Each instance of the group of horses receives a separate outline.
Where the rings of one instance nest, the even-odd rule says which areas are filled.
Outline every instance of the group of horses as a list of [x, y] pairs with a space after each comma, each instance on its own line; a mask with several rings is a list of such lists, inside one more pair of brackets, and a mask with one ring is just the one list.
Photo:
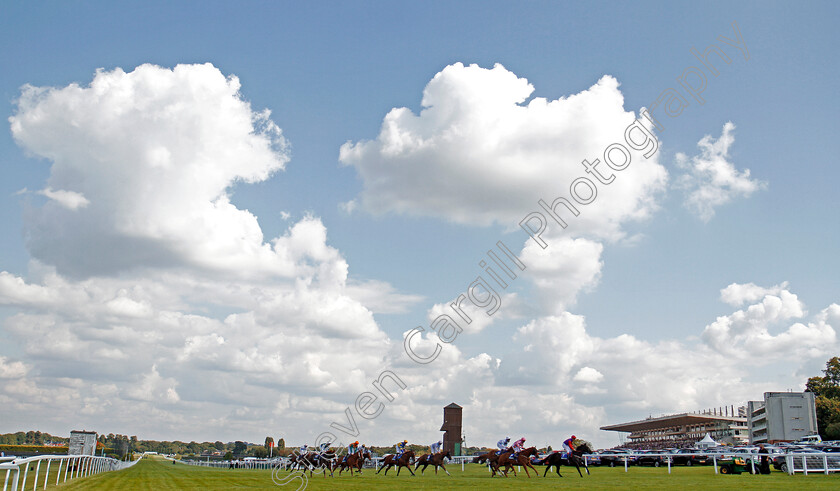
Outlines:
[[366, 449], [360, 449], [354, 453], [349, 455], [345, 458], [330, 451], [322, 453], [314, 452], [308, 452], [304, 454], [295, 454], [289, 457], [288, 466], [289, 470], [309, 470], [311, 477], [314, 470], [318, 469], [322, 469], [325, 477], [328, 470], [331, 477], [334, 476], [334, 472], [337, 468], [340, 476], [344, 470], [348, 470], [352, 474], [356, 471], [361, 473], [364, 463], [372, 458], [370, 452]]
[[529, 468], [538, 476], [538, 472], [533, 465], [545, 465], [544, 478], [553, 465], [558, 476], [562, 477], [560, 466], [565, 462], [575, 466], [582, 478], [581, 465], [588, 475], [589, 470], [584, 461], [583, 455], [592, 453], [591, 443], [585, 442], [577, 447], [564, 460], [562, 452], [554, 452], [541, 459], [537, 458], [538, 450], [534, 447], [529, 447], [517, 453], [509, 449], [500, 453], [496, 451], [491, 451], [475, 458], [474, 462], [487, 464], [491, 471], [491, 478], [500, 473], [506, 477], [509, 470], [511, 469], [516, 477], [515, 466], [521, 466], [525, 471], [527, 476], [530, 477]]
[[[442, 468], [447, 475], [452, 475], [445, 469], [445, 459], [451, 459], [451, 454], [448, 450], [430, 454], [424, 454], [414, 461], [414, 471], [422, 465], [421, 476], [428, 466], [433, 465], [435, 469], [435, 474], [437, 474], [438, 468]], [[415, 475], [411, 468], [411, 464], [414, 459], [415, 455], [414, 451], [408, 450], [398, 457], [395, 455], [386, 455], [383, 459], [382, 466], [377, 472], [377, 474], [384, 469], [386, 476], [388, 470], [392, 467], [397, 467], [397, 476], [402, 467], [407, 467], [411, 474]]]
[[[544, 478], [553, 465], [560, 478], [560, 466], [564, 463], [575, 466], [582, 478], [581, 465], [589, 475], [588, 467], [584, 463], [583, 455], [594, 452], [590, 444], [587, 442], [580, 445], [564, 459], [563, 454], [556, 451], [541, 459], [537, 458], [538, 450], [533, 446], [514, 453], [511, 449], [502, 452], [492, 451], [474, 458], [473, 462], [487, 464], [491, 471], [491, 478], [501, 473], [505, 478], [511, 469], [516, 477], [516, 466], [521, 466], [530, 478], [529, 468], [539, 475], [533, 465], [545, 465]], [[310, 471], [310, 478], [314, 470], [322, 469], [325, 477], [328, 470], [332, 478], [336, 469], [341, 473], [346, 469], [353, 475], [354, 471], [361, 473], [364, 463], [372, 458], [368, 449], [361, 449], [345, 458], [332, 452], [321, 453], [311, 452], [301, 455], [294, 455], [289, 458], [289, 470], [301, 469]], [[390, 454], [384, 456], [381, 467], [376, 471], [376, 475], [384, 470], [386, 476], [389, 469], [396, 467], [398, 476], [402, 467], [406, 467], [412, 476], [417, 475], [413, 472], [422, 466], [421, 476], [428, 466], [434, 466], [436, 475], [439, 467], [450, 476], [445, 466], [445, 459], [451, 459], [450, 451], [443, 451], [433, 454], [424, 454], [415, 460], [416, 454], [410, 449], [399, 455]]]

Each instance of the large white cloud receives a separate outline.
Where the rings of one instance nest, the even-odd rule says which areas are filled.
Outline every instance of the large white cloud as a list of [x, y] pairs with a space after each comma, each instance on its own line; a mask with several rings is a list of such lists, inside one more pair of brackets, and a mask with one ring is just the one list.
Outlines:
[[288, 160], [285, 140], [267, 110], [255, 112], [239, 93], [240, 83], [236, 77], [227, 77], [211, 65], [177, 65], [173, 70], [145, 64], [128, 73], [120, 69], [98, 71], [89, 86], [74, 84], [61, 88], [24, 87], [14, 115], [9, 118], [14, 139], [26, 151], [51, 161], [50, 175], [44, 192], [52, 200], [26, 218], [30, 251], [37, 259], [56, 265], [61, 273], [79, 277], [116, 273], [134, 267], [188, 265], [217, 271], [294, 275], [293, 264], [266, 243], [256, 219], [250, 212], [235, 208], [229, 201], [228, 188], [237, 182], [260, 182], [283, 168]]
[[[514, 225], [543, 199], [550, 203], [558, 196], [568, 197], [570, 184], [578, 177], [588, 175], [580, 161], [600, 159], [609, 144], [623, 142], [625, 130], [635, 119], [634, 113], [623, 109], [623, 97], [614, 78], [606, 75], [590, 88], [577, 94], [555, 100], [538, 97], [528, 100], [534, 91], [533, 86], [498, 64], [491, 69], [457, 63], [444, 68], [428, 83], [423, 93], [421, 114], [417, 115], [405, 107], [392, 109], [384, 118], [380, 132], [375, 140], [345, 143], [340, 152], [340, 162], [355, 167], [363, 181], [364, 189], [358, 199], [365, 209], [373, 213], [390, 212], [442, 217], [458, 223], [484, 225], [496, 222], [508, 227]], [[618, 173], [611, 184], [601, 186], [596, 202], [583, 210], [571, 233], [614, 237], [619, 235], [621, 221], [647, 217], [655, 206], [654, 195], [664, 187], [668, 175], [655, 156], [647, 159], [635, 153], [628, 168]], [[609, 176], [610, 170], [602, 163], [598, 169]]]
[[677, 166], [687, 172], [678, 178], [675, 185], [685, 192], [685, 206], [707, 223], [714, 215], [716, 208], [725, 204], [737, 197], [748, 197], [756, 191], [767, 186], [766, 182], [751, 179], [749, 168], [739, 172], [730, 160], [729, 150], [735, 140], [733, 132], [736, 126], [731, 122], [726, 122], [723, 127], [721, 136], [716, 140], [710, 135], [704, 136], [697, 144], [701, 151], [700, 154], [690, 157], [683, 153], [677, 153], [676, 158]]
[[759, 288], [752, 284], [746, 285], [732, 284], [722, 291], [722, 297], [738, 296], [732, 293], [741, 289], [748, 298], [755, 293], [763, 291], [763, 298], [753, 298], [754, 303], [729, 315], [719, 317], [704, 329], [703, 338], [711, 347], [734, 358], [749, 360], [758, 357], [776, 356], [783, 354], [801, 357], [811, 357], [825, 352], [826, 347], [835, 346], [837, 341], [836, 332], [828, 319], [831, 312], [836, 310], [835, 304], [821, 312], [816, 321], [805, 324], [797, 322], [782, 330], [778, 328], [783, 323], [804, 317], [805, 307], [795, 294], [791, 293], [786, 284], [766, 289]]
[[[41, 194], [50, 199], [24, 216], [32, 259], [27, 276], [0, 271], [0, 304], [16, 312], [2, 320], [3, 351], [0, 363], [2, 417], [13, 414], [22, 425], [76, 424], [119, 432], [136, 431], [157, 438], [195, 438], [213, 428], [224, 428], [223, 440], [266, 431], [266, 415], [272, 415], [276, 429], [294, 413], [297, 424], [289, 436], [299, 439], [312, 437], [304, 421], [311, 427], [362, 388], [382, 365], [392, 344], [364, 303], [369, 301], [375, 311], [402, 312], [420, 297], [398, 293], [386, 282], [349, 280], [347, 261], [328, 241], [326, 226], [316, 217], [306, 215], [277, 237], [266, 241], [254, 214], [234, 207], [227, 195], [232, 184], [262, 181], [284, 168], [289, 157], [280, 129], [270, 120], [268, 111], [254, 111], [239, 92], [239, 80], [208, 65], [180, 65], [171, 70], [147, 64], [130, 71], [98, 71], [90, 85], [58, 88], [24, 87], [15, 116], [10, 118], [13, 136], [23, 149], [50, 162], [50, 176]], [[77, 416], [79, 422], [68, 422], [44, 413], [58, 403]]]

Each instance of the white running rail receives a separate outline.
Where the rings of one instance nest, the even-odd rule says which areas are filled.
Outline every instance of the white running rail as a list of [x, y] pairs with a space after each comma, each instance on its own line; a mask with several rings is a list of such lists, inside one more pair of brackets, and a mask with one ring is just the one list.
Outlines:
[[[133, 465], [136, 461], [124, 466], [121, 462], [113, 458], [76, 455], [72, 456], [64, 455], [45, 455], [25, 458], [6, 459], [0, 463], [0, 476], [5, 472], [2, 491], [23, 491], [27, 485], [27, 481], [31, 482], [32, 490], [37, 491], [39, 484], [42, 480], [42, 489], [46, 489], [48, 483], [53, 482], [57, 485], [62, 482], [74, 479], [81, 478], [108, 471], [117, 470]], [[35, 466], [30, 480], [30, 469]], [[46, 466], [42, 477], [42, 465]]]

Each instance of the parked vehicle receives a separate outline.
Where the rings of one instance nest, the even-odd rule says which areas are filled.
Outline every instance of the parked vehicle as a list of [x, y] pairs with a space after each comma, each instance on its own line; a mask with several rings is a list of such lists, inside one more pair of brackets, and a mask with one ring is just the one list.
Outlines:
[[812, 444], [821, 443], [822, 441], [821, 437], [817, 434], [813, 434], [815, 435], [809, 435], [802, 438], [798, 441], [795, 443], [799, 444], [803, 444], [807, 445]]
[[635, 462], [635, 457], [627, 454], [631, 452], [626, 449], [610, 449], [606, 450], [602, 450], [597, 453], [600, 460], [600, 464], [605, 466], [614, 467], [617, 465], [624, 465], [625, 461], [630, 465]]
[[691, 448], [685, 448], [674, 451], [675, 454], [672, 458], [672, 465], [684, 465], [688, 466], [695, 465], [708, 465], [712, 464], [713, 458], [705, 454], [703, 450]]
[[[786, 459], [785, 455], [779, 455], [773, 458], [772, 462], [775, 469], [780, 470], [784, 472], [788, 471]], [[787, 449], [786, 452], [796, 454], [812, 454], [821, 453], [819, 450], [811, 448], [800, 448], [796, 449]], [[816, 456], [812, 457], [806, 457], [808, 465], [816, 467], [821, 464], [821, 458]], [[798, 455], [793, 458], [802, 458]]]
[[651, 465], [657, 467], [667, 463], [666, 458], [660, 454], [663, 452], [656, 450], [643, 450], [636, 452], [641, 454], [636, 457], [635, 464], [638, 465]]
[[596, 453], [588, 454], [584, 455], [585, 463], [586, 461], [587, 465], [594, 466], [602, 465], [600, 454]]
[[720, 474], [740, 474], [747, 470], [747, 464], [744, 458], [740, 457], [733, 457], [731, 458], [723, 459], [718, 462]]

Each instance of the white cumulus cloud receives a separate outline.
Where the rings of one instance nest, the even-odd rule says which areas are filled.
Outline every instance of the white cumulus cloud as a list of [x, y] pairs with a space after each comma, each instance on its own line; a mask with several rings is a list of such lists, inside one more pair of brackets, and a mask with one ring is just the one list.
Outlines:
[[205, 65], [179, 65], [172, 69], [145, 64], [127, 73], [120, 69], [98, 71], [89, 86], [74, 84], [61, 88], [24, 87], [14, 115], [9, 118], [13, 137], [24, 150], [52, 161], [48, 185], [42, 193], [63, 206], [38, 208], [27, 222], [30, 252], [41, 261], [58, 266], [60, 272], [80, 277], [98, 274], [112, 274], [138, 266], [169, 266], [180, 263], [214, 270], [284, 272], [284, 264], [264, 240], [255, 216], [230, 204], [228, 188], [237, 182], [260, 182], [283, 168], [289, 159], [286, 142], [267, 110], [257, 112], [241, 97], [239, 80], [235, 76], [225, 77], [215, 66]]
[[[531, 84], [498, 64], [491, 69], [457, 63], [442, 69], [425, 87], [420, 115], [404, 107], [392, 109], [384, 118], [379, 135], [373, 140], [346, 143], [341, 147], [340, 161], [357, 169], [365, 186], [356, 203], [372, 213], [390, 212], [441, 217], [454, 222], [477, 225], [496, 223], [509, 227], [519, 222], [542, 198], [550, 203], [558, 196], [568, 197], [570, 184], [578, 177], [588, 175], [580, 161], [602, 159], [603, 150], [612, 143], [624, 141], [624, 129], [635, 120], [634, 113], [623, 109], [623, 98], [615, 78], [605, 75], [596, 84], [580, 93], [554, 100], [536, 97], [529, 100], [535, 89]], [[637, 153], [627, 169], [618, 173], [611, 184], [601, 186], [596, 202], [584, 210], [576, 221], [573, 233], [613, 237], [620, 235], [620, 221], [647, 217], [655, 207], [654, 195], [666, 185], [667, 173], [654, 156], [647, 160]], [[606, 176], [611, 172], [603, 163], [599, 168]]]
[[685, 206], [707, 223], [714, 216], [716, 208], [729, 202], [738, 197], [748, 197], [756, 191], [767, 187], [765, 182], [751, 178], [749, 168], [740, 172], [730, 160], [729, 150], [735, 140], [733, 132], [736, 126], [731, 122], [726, 122], [723, 127], [721, 136], [716, 140], [710, 135], [704, 136], [698, 143], [701, 153], [690, 158], [685, 153], [677, 153], [676, 158], [677, 166], [686, 171], [674, 184], [685, 193]]

